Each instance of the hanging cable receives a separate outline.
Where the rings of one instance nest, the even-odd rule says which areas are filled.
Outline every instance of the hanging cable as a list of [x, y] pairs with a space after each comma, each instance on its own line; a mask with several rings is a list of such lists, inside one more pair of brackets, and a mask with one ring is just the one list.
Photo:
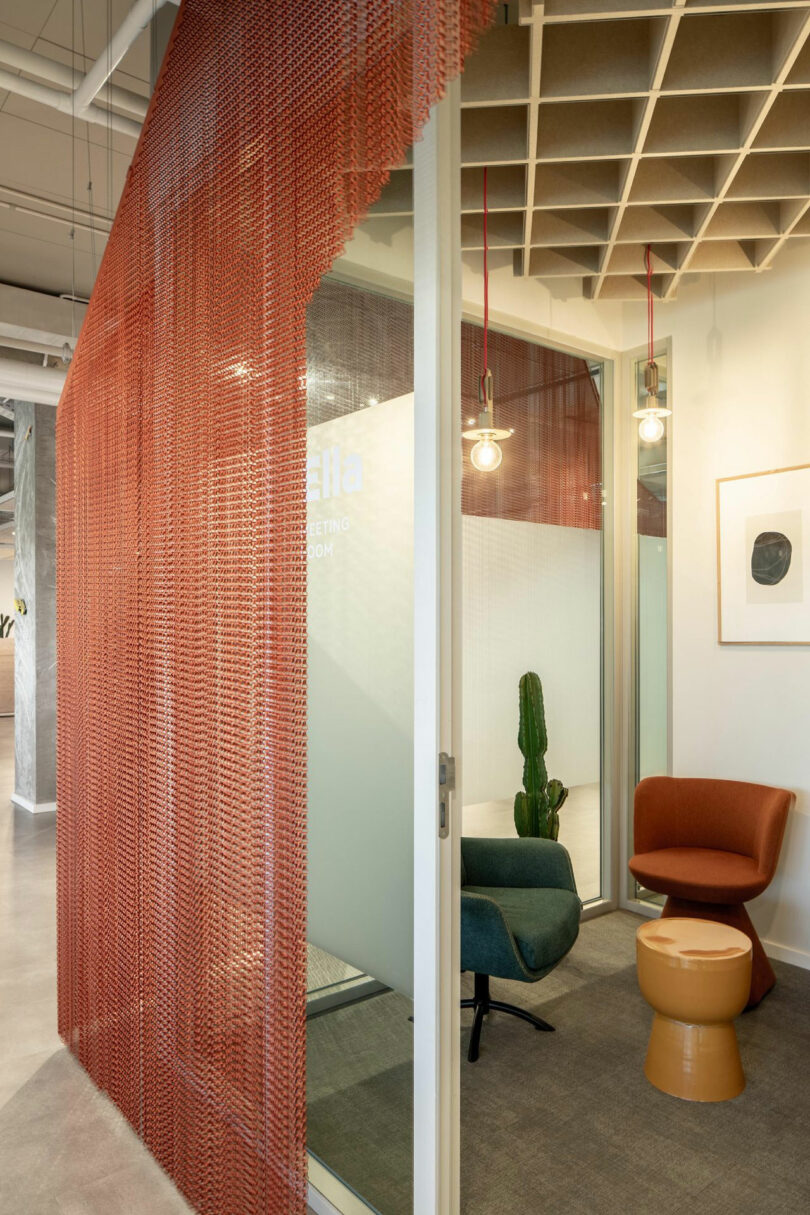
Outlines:
[[[92, 270], [94, 282], [99, 266], [96, 248], [95, 233], [96, 229], [94, 211], [94, 202], [93, 171], [91, 151], [90, 123], [84, 122], [88, 181], [87, 185], [88, 201], [88, 208], [90, 215], [90, 235]], [[79, 0], [79, 8], [81, 39], [81, 54], [84, 72], [87, 70], [85, 15], [84, 0]]]
[[653, 398], [657, 398], [658, 388], [658, 369], [654, 359], [654, 305], [652, 285], [652, 266], [651, 245], [647, 244], [645, 250], [645, 260], [647, 283], [647, 304], [648, 356], [645, 371], [645, 385], [650, 401], [650, 408], [655, 404]]
[[647, 243], [645, 254], [645, 260], [647, 276], [647, 309], [648, 331], [648, 364], [654, 363], [654, 307], [652, 287], [652, 269], [651, 246]]
[[[71, 64], [73, 76], [73, 85], [71, 99], [71, 205], [72, 224], [69, 233], [71, 244], [71, 336], [72, 342], [71, 353], [75, 349], [77, 336], [76, 311], [76, 248], [75, 235], [76, 213], [76, 107], [77, 70], [76, 57], [76, 0], [72, 0], [71, 13]], [[63, 362], [67, 362], [67, 351], [63, 349]]]
[[646, 403], [634, 412], [633, 416], [640, 419], [639, 436], [643, 442], [656, 442], [664, 436], [664, 425], [662, 419], [672, 412], [659, 400], [659, 369], [655, 361], [654, 310], [654, 297], [652, 283], [652, 261], [651, 244], [646, 244], [645, 251], [646, 285], [647, 307], [647, 360], [644, 369], [644, 385], [646, 393]]
[[489, 301], [488, 236], [488, 172], [485, 166], [483, 172], [483, 297], [484, 301], [483, 334], [483, 368], [479, 376], [478, 385], [480, 411], [476, 425], [468, 430], [462, 432], [464, 438], [476, 441], [470, 453], [472, 465], [479, 471], [488, 472], [498, 469], [503, 456], [497, 441], [509, 438], [512, 430], [497, 429], [494, 423], [493, 384], [488, 355]]
[[484, 323], [483, 350], [484, 378], [489, 368], [488, 359], [488, 324], [489, 310], [488, 287], [488, 190], [487, 167], [483, 168], [483, 237], [484, 251], [483, 268], [484, 290]]

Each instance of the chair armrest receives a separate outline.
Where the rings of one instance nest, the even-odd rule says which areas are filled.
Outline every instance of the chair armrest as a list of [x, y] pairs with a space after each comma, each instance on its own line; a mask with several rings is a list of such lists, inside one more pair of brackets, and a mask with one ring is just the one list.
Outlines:
[[536, 838], [490, 838], [462, 837], [461, 844], [467, 885], [512, 888], [553, 888], [566, 889], [576, 893], [576, 886], [570, 859], [566, 849], [556, 841]]
[[472, 972], [489, 974], [521, 980], [527, 977], [528, 971], [520, 955], [502, 910], [495, 901], [487, 896], [461, 891], [461, 968]]
[[758, 869], [768, 884], [774, 877], [787, 824], [788, 817], [796, 802], [795, 793], [784, 789], [775, 788], [764, 790], [754, 849], [754, 858], [757, 863]]

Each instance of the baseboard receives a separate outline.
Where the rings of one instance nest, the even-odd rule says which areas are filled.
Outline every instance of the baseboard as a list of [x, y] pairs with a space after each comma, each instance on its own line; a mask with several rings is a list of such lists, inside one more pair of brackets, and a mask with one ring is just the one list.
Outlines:
[[371, 1208], [355, 1193], [347, 1187], [313, 1155], [308, 1153], [308, 1205], [313, 1215], [370, 1215]]
[[308, 1193], [307, 1197], [308, 1209], [315, 1215], [341, 1215], [338, 1209], [334, 1206], [317, 1190], [310, 1183], [308, 1187]]
[[801, 968], [810, 970], [810, 952], [783, 945], [763, 938], [762, 943], [766, 954], [771, 958], [794, 965]]
[[52, 813], [57, 811], [57, 802], [45, 802], [35, 803], [22, 795], [15, 792], [11, 796], [11, 802], [20, 808], [32, 813]]

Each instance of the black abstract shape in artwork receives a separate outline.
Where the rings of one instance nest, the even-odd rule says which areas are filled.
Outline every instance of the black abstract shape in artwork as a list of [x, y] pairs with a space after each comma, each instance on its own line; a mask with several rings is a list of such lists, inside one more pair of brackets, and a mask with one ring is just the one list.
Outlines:
[[782, 532], [767, 531], [759, 534], [754, 541], [751, 557], [751, 575], [758, 584], [765, 586], [774, 586], [781, 582], [789, 571], [792, 554], [792, 543]]

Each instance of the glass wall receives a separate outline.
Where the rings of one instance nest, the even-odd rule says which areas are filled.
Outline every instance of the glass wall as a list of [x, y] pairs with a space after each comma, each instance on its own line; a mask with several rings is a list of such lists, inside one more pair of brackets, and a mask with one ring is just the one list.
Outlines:
[[[668, 649], [668, 557], [667, 550], [668, 444], [667, 419], [663, 419], [665, 430], [662, 438], [653, 442], [643, 441], [638, 434], [638, 427], [634, 427], [637, 477], [637, 608], [636, 689], [636, 782], [650, 775], [666, 774], [668, 770], [668, 716], [669, 694]], [[645, 359], [636, 361], [635, 374], [637, 408], [642, 408], [648, 400], [644, 384]], [[662, 355], [655, 358], [659, 368], [659, 397], [665, 405], [668, 399], [667, 356]]]
[[[560, 840], [570, 851], [580, 897], [586, 902], [602, 896], [601, 871], [603, 676], [603, 438], [602, 367], [586, 360], [513, 336], [491, 331], [489, 345], [497, 425], [513, 432], [502, 444], [503, 460], [495, 472], [478, 472], [470, 461], [470, 443], [465, 443], [462, 489], [463, 533], [463, 834], [495, 837], [515, 835], [514, 798], [522, 788], [523, 758], [518, 746], [519, 680], [525, 672], [536, 671], [542, 683], [549, 742], [546, 761], [549, 778], [559, 778], [570, 792], [560, 812]], [[462, 408], [465, 427], [478, 411], [476, 390], [483, 357], [482, 329], [465, 323], [462, 334]]]
[[[670, 418], [665, 418], [663, 437], [651, 443], [640, 438], [637, 424], [633, 428], [636, 470], [636, 527], [637, 537], [636, 576], [635, 717], [635, 783], [649, 776], [666, 774], [669, 769], [669, 644], [668, 523], [668, 443]], [[646, 358], [635, 361], [634, 376], [636, 408], [642, 408], [649, 402], [644, 382]], [[668, 359], [664, 353], [655, 357], [659, 368], [659, 397], [663, 405], [669, 407]], [[661, 898], [635, 884], [636, 897], [663, 902]]]
[[308, 452], [307, 457], [308, 667], [308, 1148], [322, 1164], [383, 1215], [410, 1215], [412, 1204], [413, 934], [413, 304], [326, 279], [309, 307], [307, 337]]

